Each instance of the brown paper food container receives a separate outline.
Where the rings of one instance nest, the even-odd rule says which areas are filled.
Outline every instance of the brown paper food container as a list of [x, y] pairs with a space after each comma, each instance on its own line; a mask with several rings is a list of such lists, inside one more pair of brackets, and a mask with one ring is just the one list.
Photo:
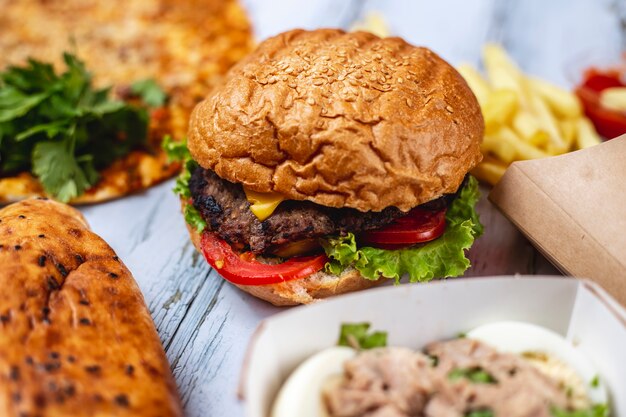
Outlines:
[[602, 286], [622, 304], [626, 307], [626, 135], [590, 148], [561, 156], [539, 160], [521, 161], [513, 163], [489, 195], [490, 199], [555, 266], [565, 273], [577, 277], [589, 278]]

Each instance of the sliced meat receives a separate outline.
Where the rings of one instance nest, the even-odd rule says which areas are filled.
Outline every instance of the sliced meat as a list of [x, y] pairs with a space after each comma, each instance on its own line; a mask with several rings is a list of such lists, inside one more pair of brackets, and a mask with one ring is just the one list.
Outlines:
[[[411, 417], [415, 416], [436, 417], [464, 417], [473, 411], [490, 410], [497, 417], [552, 417], [551, 408], [572, 409], [572, 404], [565, 391], [558, 383], [536, 369], [531, 363], [516, 355], [499, 352], [487, 345], [471, 339], [458, 339], [433, 344], [427, 347], [426, 354], [403, 348], [388, 348], [365, 351], [345, 364], [343, 377], [328, 386], [323, 395], [330, 417]], [[469, 371], [483, 371], [491, 377], [488, 381], [478, 382], [467, 376], [457, 376]], [[450, 377], [453, 371], [457, 373], [456, 377]]]
[[194, 206], [207, 222], [209, 230], [216, 233], [227, 242], [240, 249], [249, 249], [256, 253], [263, 253], [286, 243], [311, 238], [343, 234], [350, 232], [355, 233], [378, 228], [391, 222], [405, 213], [394, 207], [390, 207], [380, 212], [362, 212], [348, 208], [337, 209], [318, 205], [312, 202], [291, 200], [282, 202], [272, 215], [262, 223], [250, 210], [250, 205], [240, 184], [234, 184], [222, 179], [211, 171], [199, 167], [192, 174], [189, 184]]
[[338, 389], [328, 391], [325, 398], [330, 414], [335, 417], [378, 416], [419, 416], [426, 403], [428, 394], [433, 389], [429, 376], [431, 370], [430, 360], [423, 354], [404, 348], [388, 348], [365, 351], [353, 360], [347, 362], [345, 366], [345, 373], [346, 383]]

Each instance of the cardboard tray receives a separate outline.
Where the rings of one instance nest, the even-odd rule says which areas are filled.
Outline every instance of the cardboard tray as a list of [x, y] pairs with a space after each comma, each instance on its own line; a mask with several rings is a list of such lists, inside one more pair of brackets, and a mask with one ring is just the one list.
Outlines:
[[325, 348], [335, 345], [341, 322], [371, 322], [373, 329], [389, 331], [389, 345], [420, 348], [429, 342], [450, 338], [483, 324], [504, 320], [519, 320], [543, 326], [562, 334], [587, 356], [595, 366], [610, 392], [613, 417], [626, 416], [626, 311], [599, 286], [589, 281], [550, 277], [498, 277], [440, 281], [424, 284], [380, 288], [333, 298], [322, 303], [296, 308], [276, 315], [262, 322], [257, 329], [250, 343], [241, 378], [240, 395], [245, 399], [246, 417], [267, 417], [273, 400], [281, 384], [296, 366], [311, 355]]
[[568, 275], [588, 278], [600, 284], [626, 307], [626, 135], [593, 147], [561, 156], [538, 160], [514, 162], [488, 197], [555, 266]]

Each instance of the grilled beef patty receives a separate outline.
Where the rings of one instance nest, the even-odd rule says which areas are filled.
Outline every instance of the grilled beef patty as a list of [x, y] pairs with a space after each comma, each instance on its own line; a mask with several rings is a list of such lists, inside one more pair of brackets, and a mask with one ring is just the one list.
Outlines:
[[[215, 233], [230, 244], [240, 249], [248, 249], [257, 254], [270, 252], [274, 249], [284, 244], [310, 238], [344, 234], [349, 232], [356, 233], [379, 228], [406, 214], [395, 207], [389, 207], [380, 212], [363, 212], [349, 208], [332, 208], [305, 201], [288, 200], [281, 203], [271, 216], [262, 222], [249, 210], [250, 205], [241, 185], [224, 180], [211, 171], [198, 167], [192, 174], [189, 183], [193, 204], [205, 220], [210, 231]], [[447, 205], [450, 195], [426, 204], [434, 209]]]

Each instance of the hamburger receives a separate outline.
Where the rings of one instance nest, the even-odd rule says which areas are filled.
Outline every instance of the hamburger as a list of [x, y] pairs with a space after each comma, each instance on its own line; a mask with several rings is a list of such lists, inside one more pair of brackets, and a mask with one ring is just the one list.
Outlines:
[[267, 40], [228, 72], [224, 82], [192, 111], [186, 150], [173, 143], [165, 144], [169, 154], [188, 159], [175, 190], [180, 194], [192, 241], [215, 270], [239, 288], [276, 305], [308, 303], [321, 298], [370, 287], [389, 279], [397, 281], [407, 275], [410, 282], [462, 275], [470, 264], [464, 253], [482, 231], [474, 206], [478, 199], [477, 181], [467, 173], [481, 161], [480, 143], [485, 127], [477, 100], [458, 71], [429, 49], [413, 46], [399, 38], [381, 38], [366, 32], [347, 33], [334, 28], [313, 31], [293, 30]]

